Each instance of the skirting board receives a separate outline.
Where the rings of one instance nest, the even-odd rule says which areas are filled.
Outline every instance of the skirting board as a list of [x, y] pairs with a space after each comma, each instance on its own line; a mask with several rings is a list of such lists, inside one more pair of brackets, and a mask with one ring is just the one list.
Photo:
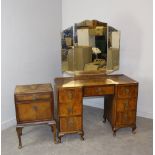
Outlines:
[[16, 124], [16, 118], [12, 118], [12, 119], [5, 121], [1, 123], [1, 130], [3, 130], [9, 128], [9, 127], [17, 125]]
[[138, 116], [146, 118], [153, 119], [153, 113], [150, 112], [150, 113], [147, 112], [137, 111], [137, 116]]

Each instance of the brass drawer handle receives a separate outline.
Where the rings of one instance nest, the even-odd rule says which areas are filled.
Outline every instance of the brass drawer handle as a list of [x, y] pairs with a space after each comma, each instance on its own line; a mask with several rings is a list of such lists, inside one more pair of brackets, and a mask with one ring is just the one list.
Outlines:
[[68, 113], [72, 113], [72, 108], [70, 107], [68, 107]]
[[126, 109], [128, 109], [129, 103], [129, 101], [127, 99], [124, 103], [125, 110]]
[[32, 109], [35, 111], [39, 110], [38, 109], [38, 107], [36, 106], [32, 106]]
[[71, 93], [68, 93], [68, 99], [71, 100], [73, 99], [73, 93], [69, 92]]
[[129, 89], [127, 87], [125, 90], [126, 95], [127, 94], [129, 93]]
[[128, 120], [128, 115], [126, 114], [128, 113], [124, 114], [124, 120]]
[[36, 100], [37, 96], [36, 98], [36, 95], [33, 95], [32, 98], [32, 100]]
[[69, 119], [68, 122], [68, 126], [71, 128], [75, 127], [74, 126], [73, 127], [74, 123], [73, 119]]
[[102, 88], [97, 88], [96, 91], [96, 93], [100, 93], [102, 90], [103, 92]]

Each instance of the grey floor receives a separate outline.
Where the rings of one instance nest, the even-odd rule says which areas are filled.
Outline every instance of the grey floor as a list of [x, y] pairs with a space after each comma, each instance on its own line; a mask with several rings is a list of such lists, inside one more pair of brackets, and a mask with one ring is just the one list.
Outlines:
[[103, 113], [101, 109], [94, 108], [90, 107], [84, 107], [84, 122], [85, 140], [83, 141], [80, 140], [79, 135], [68, 135], [62, 138], [62, 144], [53, 144], [53, 137], [50, 128], [47, 126], [38, 126], [28, 127], [24, 128], [23, 133], [22, 139], [23, 147], [22, 149], [18, 149], [18, 141], [16, 133], [15, 127], [12, 127], [3, 131], [2, 132], [2, 139], [1, 146], [2, 150], [1, 151], [2, 155], [61, 155], [118, 155], [153, 155], [153, 120], [140, 117], [137, 117], [137, 132], [135, 135], [131, 133], [131, 129], [129, 128], [121, 129], [116, 133], [116, 137], [113, 137], [110, 125], [108, 121], [106, 124], [102, 123], [102, 115]]

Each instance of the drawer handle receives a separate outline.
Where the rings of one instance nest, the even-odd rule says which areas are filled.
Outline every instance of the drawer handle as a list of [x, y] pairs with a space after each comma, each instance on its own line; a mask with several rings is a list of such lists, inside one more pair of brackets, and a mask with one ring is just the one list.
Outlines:
[[128, 119], [128, 115], [126, 114], [124, 114], [124, 120], [127, 120]]
[[71, 93], [68, 93], [68, 99], [71, 100], [73, 99], [73, 93], [69, 92]]
[[73, 125], [74, 122], [73, 119], [69, 119], [68, 122], [68, 124], [69, 128], [73, 128], [74, 123]]
[[39, 110], [38, 109], [38, 107], [36, 106], [32, 106], [32, 109], [35, 111]]
[[36, 95], [33, 95], [32, 98], [32, 100], [36, 100]]
[[129, 103], [129, 101], [127, 99], [124, 103], [125, 109], [128, 109]]
[[68, 113], [72, 113], [72, 108], [70, 106], [68, 109]]
[[127, 94], [129, 93], [129, 89], [127, 87], [125, 90], [126, 95]]
[[103, 92], [102, 88], [97, 88], [96, 91], [96, 93], [100, 93], [102, 91]]

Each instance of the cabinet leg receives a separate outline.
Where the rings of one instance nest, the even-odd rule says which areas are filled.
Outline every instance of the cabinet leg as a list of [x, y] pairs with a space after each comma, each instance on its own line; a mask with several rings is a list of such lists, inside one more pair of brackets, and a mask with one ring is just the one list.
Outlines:
[[19, 144], [18, 148], [21, 149], [22, 147], [21, 137], [22, 135], [22, 128], [24, 127], [16, 127], [17, 134], [19, 142]]
[[61, 143], [61, 140], [62, 136], [58, 136], [58, 143]]
[[116, 134], [116, 130], [117, 132], [116, 128], [111, 129], [113, 130], [113, 135], [115, 138]]
[[106, 123], [106, 118], [107, 117], [103, 116], [103, 123]]
[[136, 134], [136, 126], [132, 127], [132, 133], [135, 134]]
[[51, 129], [53, 133], [53, 138], [55, 145], [57, 143], [56, 138], [56, 124], [52, 124], [51, 127]]
[[84, 140], [84, 131], [82, 131], [81, 135], [80, 133], [81, 139], [82, 140]]

